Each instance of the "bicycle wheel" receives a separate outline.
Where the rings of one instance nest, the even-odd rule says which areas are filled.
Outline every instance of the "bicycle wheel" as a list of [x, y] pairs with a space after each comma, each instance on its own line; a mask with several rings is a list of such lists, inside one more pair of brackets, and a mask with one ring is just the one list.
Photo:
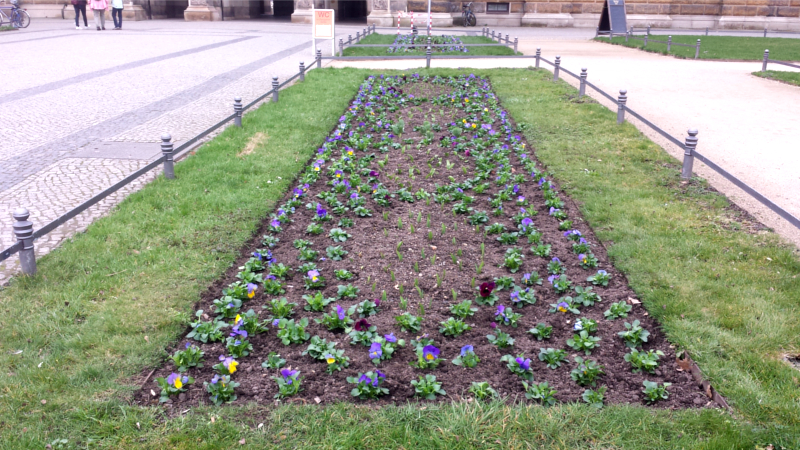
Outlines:
[[471, 12], [469, 12], [467, 17], [465, 21], [465, 26], [476, 26], [476, 21], [477, 23], [476, 16]]
[[463, 26], [465, 27], [469, 26], [467, 25], [468, 17], [466, 12], [465, 12], [463, 12], [462, 15]]
[[30, 17], [26, 11], [22, 10], [17, 10], [17, 18], [18, 16], [17, 22], [19, 27], [21, 28], [25, 28], [29, 26], [30, 22]]

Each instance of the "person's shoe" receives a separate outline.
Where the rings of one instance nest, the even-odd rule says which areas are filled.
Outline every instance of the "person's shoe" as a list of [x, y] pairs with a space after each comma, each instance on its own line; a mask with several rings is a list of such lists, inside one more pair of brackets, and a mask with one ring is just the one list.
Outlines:
[[105, 30], [105, 28], [103, 25], [102, 30]]
[[82, 28], [80, 26], [76, 26], [76, 29], [79, 30]]
[[89, 29], [88, 24], [87, 26], [83, 26], [85, 27], [82, 29], [87, 30]]
[[97, 27], [97, 31], [100, 31], [101, 29], [98, 25]]

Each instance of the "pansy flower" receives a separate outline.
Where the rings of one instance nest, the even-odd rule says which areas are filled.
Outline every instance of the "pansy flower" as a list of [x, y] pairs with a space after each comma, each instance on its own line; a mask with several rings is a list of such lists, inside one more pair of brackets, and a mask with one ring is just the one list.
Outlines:
[[557, 310], [560, 312], [567, 312], [569, 309], [569, 305], [565, 302], [559, 302], [557, 305]]
[[345, 311], [342, 307], [342, 306], [337, 304], [336, 307], [337, 317], [338, 315], [339, 320], [344, 320], [345, 318]]
[[253, 283], [248, 283], [247, 286], [247, 294], [248, 298], [253, 298], [257, 289], [257, 285]]
[[336, 362], [336, 360], [334, 356], [329, 353], [325, 355], [325, 357], [327, 364], [332, 364]]
[[177, 389], [181, 389], [182, 388], [184, 384], [184, 380], [182, 380], [180, 375], [176, 373], [171, 373], [167, 379], [168, 380], [166, 380], [168, 384], [173, 386]]
[[368, 331], [371, 326], [367, 321], [367, 320], [362, 318], [355, 323], [354, 327], [356, 331]]
[[460, 354], [461, 357], [464, 357], [467, 353], [474, 352], [474, 347], [471, 345], [466, 345], [462, 347]]
[[381, 343], [377, 342], [373, 342], [369, 350], [369, 355], [370, 359], [380, 359], [382, 356], [382, 347]]
[[512, 302], [516, 303], [520, 301], [519, 296], [519, 291], [514, 291], [510, 293], [510, 298]]
[[323, 208], [322, 208], [321, 204], [317, 203], [316, 209], [316, 213], [319, 218], [323, 218], [326, 217], [327, 213], [327, 210]]
[[282, 369], [280, 373], [284, 377], [284, 381], [289, 385], [293, 384], [293, 377], [294, 377], [300, 372], [298, 371], [287, 369]]
[[582, 253], [578, 255], [578, 258], [581, 263], [586, 264], [588, 263], [588, 260], [587, 255]]
[[277, 219], [273, 219], [270, 223], [271, 226], [275, 228], [277, 228], [281, 226], [281, 222]]
[[490, 296], [496, 285], [494, 282], [485, 282], [480, 285], [480, 293], [481, 297], [485, 298]]
[[527, 371], [530, 369], [530, 365], [531, 361], [530, 359], [524, 359], [520, 357], [518, 357], [515, 359], [518, 364], [520, 369]]
[[397, 340], [396, 336], [392, 333], [386, 335], [384, 335], [384, 339], [388, 342], [390, 343], [394, 343], [398, 341]]
[[432, 361], [438, 358], [440, 351], [438, 348], [432, 345], [428, 345], [423, 348], [422, 354], [425, 361]]
[[319, 278], [320, 273], [316, 270], [311, 270], [307, 272], [307, 277], [313, 282], [317, 282]]

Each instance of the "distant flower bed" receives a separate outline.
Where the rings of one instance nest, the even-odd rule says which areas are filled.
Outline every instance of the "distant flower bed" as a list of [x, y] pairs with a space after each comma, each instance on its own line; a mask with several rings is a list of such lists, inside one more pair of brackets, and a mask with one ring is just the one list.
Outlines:
[[[425, 52], [428, 40], [428, 35], [419, 35], [407, 34], [405, 35], [398, 35], [393, 43], [386, 52], [390, 53], [417, 52]], [[444, 35], [440, 36], [431, 36], [431, 44], [444, 45], [446, 47], [431, 47], [431, 53], [456, 52], [460, 52], [467, 53], [469, 50], [457, 36]]]

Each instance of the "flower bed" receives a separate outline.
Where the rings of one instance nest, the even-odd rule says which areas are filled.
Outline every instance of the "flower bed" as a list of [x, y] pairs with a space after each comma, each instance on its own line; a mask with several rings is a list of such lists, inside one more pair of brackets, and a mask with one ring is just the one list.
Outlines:
[[[404, 34], [406, 35], [398, 35], [387, 51], [389, 53], [423, 52], [426, 51], [428, 37], [426, 35]], [[468, 47], [463, 46], [463, 42], [458, 37], [451, 35], [443, 35], [441, 36], [431, 36], [431, 43], [439, 45], [447, 45], [447, 47], [431, 47], [431, 53], [460, 52], [469, 53]]]
[[234, 268], [204, 296], [187, 336], [172, 353], [172, 361], [142, 387], [139, 401], [183, 404], [270, 401], [276, 397], [321, 402], [376, 399], [377, 403], [422, 399], [507, 396], [542, 403], [581, 401], [600, 408], [605, 403], [639, 403], [671, 408], [701, 405], [707, 403], [688, 373], [679, 371], [674, 351], [580, 218], [579, 212], [538, 163], [485, 80], [471, 76], [446, 78], [413, 76], [370, 77], [283, 204], [265, 221], [263, 232]]

